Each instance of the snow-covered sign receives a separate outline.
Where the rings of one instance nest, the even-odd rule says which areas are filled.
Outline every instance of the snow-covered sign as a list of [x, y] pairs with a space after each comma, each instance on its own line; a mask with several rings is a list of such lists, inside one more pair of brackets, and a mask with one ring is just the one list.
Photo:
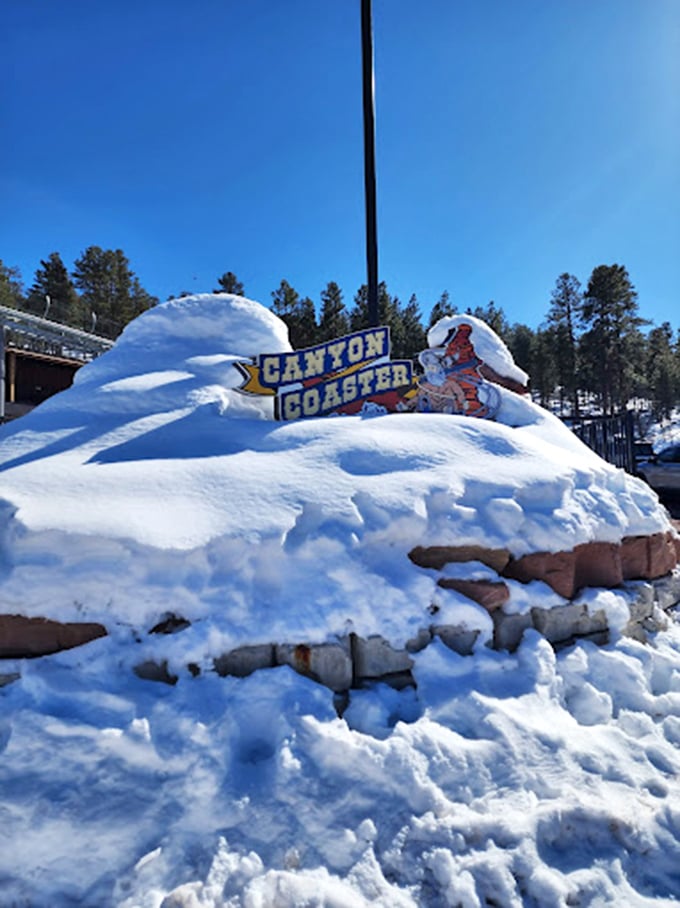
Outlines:
[[245, 380], [239, 390], [248, 394], [275, 396], [275, 418], [283, 421], [333, 414], [350, 414], [360, 412], [438, 412], [494, 419], [500, 404], [499, 391], [479, 372], [484, 363], [476, 352], [472, 341], [473, 323], [454, 321], [440, 340], [418, 355], [424, 374], [414, 378], [411, 362], [407, 360], [391, 361], [389, 328], [384, 326], [359, 331], [316, 346], [294, 351], [259, 355], [250, 361], [235, 364]]
[[424, 370], [424, 375], [418, 380], [417, 409], [421, 412], [437, 412], [452, 413], [485, 418], [494, 418], [500, 405], [500, 394], [491, 382], [485, 380], [479, 370], [484, 363], [477, 354], [471, 340], [472, 325], [464, 322], [451, 327], [440, 346], [431, 347], [419, 354], [419, 361]]
[[295, 351], [258, 355], [253, 361], [235, 364], [245, 379], [240, 391], [252, 394], [275, 395], [275, 416], [279, 421], [341, 413], [355, 413], [370, 403], [386, 412], [409, 408], [407, 395], [413, 396], [413, 378], [411, 361], [391, 361], [389, 327], [377, 327], [356, 332], [316, 346]]

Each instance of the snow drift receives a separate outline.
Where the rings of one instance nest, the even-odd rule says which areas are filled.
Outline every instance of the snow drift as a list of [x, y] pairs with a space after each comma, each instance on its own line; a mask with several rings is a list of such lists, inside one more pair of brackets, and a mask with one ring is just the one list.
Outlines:
[[[70, 904], [166, 907], [258, 905], [641, 905], [672, 898], [679, 891], [680, 635], [674, 625], [648, 647], [623, 638], [600, 650], [588, 642], [559, 655], [532, 630], [514, 655], [479, 648], [466, 660], [436, 641], [413, 659], [416, 687], [399, 692], [378, 684], [352, 693], [343, 719], [337, 717], [330, 692], [282, 667], [244, 679], [216, 677], [212, 658], [235, 646], [282, 640], [328, 641], [346, 633], [380, 634], [400, 646], [428, 622], [434, 604], [440, 621], [484, 629], [489, 615], [407, 558], [413, 546], [465, 544], [507, 549], [515, 556], [668, 531], [667, 515], [647, 486], [599, 460], [551, 415], [503, 387], [497, 423], [439, 414], [362, 415], [284, 424], [273, 422], [271, 400], [240, 395], [236, 360], [290, 349], [284, 324], [257, 303], [226, 295], [203, 295], [165, 303], [131, 323], [112, 350], [81, 370], [73, 387], [0, 432], [0, 600], [5, 613], [67, 621], [102, 621], [110, 635], [81, 648], [39, 660], [7, 660], [0, 669], [2, 781], [2, 814], [7, 843], [0, 854], [0, 886], [8, 904]], [[564, 602], [544, 584], [512, 584], [508, 608], [517, 611]], [[176, 687], [149, 684], [132, 674], [134, 664], [161, 656], [179, 675]], [[151, 638], [145, 632], [172, 612], [192, 622], [180, 634]], [[616, 592], [590, 591], [613, 612], [627, 606]], [[513, 369], [501, 347], [490, 345], [498, 369]], [[484, 565], [472, 564], [468, 576], [484, 575]]]

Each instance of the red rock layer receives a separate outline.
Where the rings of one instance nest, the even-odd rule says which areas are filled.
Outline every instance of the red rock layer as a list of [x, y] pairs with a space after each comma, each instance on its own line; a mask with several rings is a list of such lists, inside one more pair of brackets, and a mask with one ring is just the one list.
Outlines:
[[29, 618], [17, 615], [0, 615], [0, 658], [19, 658], [40, 656], [75, 647], [106, 635], [106, 629], [99, 623], [63, 623], [42, 618]]
[[[660, 578], [673, 570], [680, 560], [680, 538], [670, 531], [647, 536], [627, 537], [620, 544], [600, 542], [583, 543], [570, 551], [553, 553], [532, 553], [515, 560], [506, 550], [491, 549], [475, 546], [452, 546], [416, 547], [408, 555], [416, 565], [440, 570], [446, 563], [477, 561], [492, 567], [501, 576], [527, 583], [533, 580], [543, 581], [564, 598], [571, 599], [584, 587], [598, 587], [615, 588], [627, 580], [639, 579], [648, 580]], [[445, 585], [449, 588], [460, 588], [451, 586], [447, 578]]]

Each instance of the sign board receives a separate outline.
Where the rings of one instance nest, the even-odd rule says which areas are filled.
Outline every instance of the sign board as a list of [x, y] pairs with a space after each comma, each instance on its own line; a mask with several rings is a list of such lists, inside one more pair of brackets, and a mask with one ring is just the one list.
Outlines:
[[251, 361], [235, 363], [243, 378], [243, 383], [238, 390], [246, 394], [274, 396], [275, 418], [283, 421], [336, 414], [406, 412], [432, 412], [453, 413], [493, 419], [500, 403], [500, 395], [497, 388], [483, 378], [479, 371], [482, 361], [477, 357], [470, 339], [471, 325], [462, 324], [453, 329], [443, 346], [424, 350], [418, 358], [425, 374], [414, 378], [412, 361], [408, 360], [391, 361], [389, 328], [384, 326], [362, 330], [310, 348], [275, 354], [260, 354]]

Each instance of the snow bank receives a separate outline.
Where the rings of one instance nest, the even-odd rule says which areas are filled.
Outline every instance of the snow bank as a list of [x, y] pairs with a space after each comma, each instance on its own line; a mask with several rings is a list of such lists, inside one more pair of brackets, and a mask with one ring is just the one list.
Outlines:
[[[331, 692], [281, 666], [243, 679], [216, 677], [211, 659], [235, 646], [263, 641], [324, 641], [342, 633], [381, 634], [397, 646], [432, 620], [428, 608], [436, 602], [439, 621], [488, 631], [489, 614], [408, 561], [413, 545], [469, 543], [508, 548], [514, 555], [667, 530], [667, 517], [648, 487], [602, 462], [553, 417], [503, 388], [498, 423], [431, 413], [274, 423], [271, 401], [240, 395], [235, 360], [289, 348], [283, 323], [256, 303], [223, 295], [190, 297], [159, 306], [132, 323], [112, 350], [81, 371], [74, 386], [0, 432], [0, 597], [3, 612], [70, 621], [103, 620], [110, 636], [53, 657], [0, 664], [0, 750], [2, 761], [0, 884], [3, 904], [186, 908], [236, 906], [642, 905], [670, 903], [680, 889], [680, 632], [675, 625], [645, 646], [623, 637], [604, 649], [585, 643], [559, 655], [532, 630], [514, 655], [479, 648], [463, 659], [437, 642], [413, 657], [416, 687], [399, 692], [378, 684], [352, 693], [343, 719], [337, 717]], [[545, 585], [510, 583], [509, 613], [561, 601]], [[182, 671], [176, 687], [150, 683], [134, 675], [133, 666], [161, 658]], [[168, 637], [144, 633], [170, 612], [189, 618], [191, 627]], [[619, 615], [619, 598], [592, 591], [587, 603]], [[484, 565], [465, 565], [446, 573], [483, 578]], [[509, 374], [505, 354], [496, 350], [498, 372]]]
[[676, 626], [647, 647], [627, 639], [605, 649], [586, 643], [558, 655], [534, 632], [513, 656], [482, 649], [474, 658], [461, 657], [436, 644], [416, 657], [417, 689], [398, 693], [381, 685], [354, 693], [344, 720], [335, 717], [330, 692], [284, 668], [242, 679], [208, 676], [182, 681], [174, 688], [145, 683], [117, 669], [120, 648], [109, 637], [81, 650], [26, 664], [22, 681], [0, 690], [4, 844], [0, 854], [3, 903], [110, 905], [120, 908], [221, 908], [228, 906], [426, 906], [671, 905], [680, 890], [680, 629]]
[[[611, 541], [668, 529], [667, 516], [648, 487], [600, 460], [553, 416], [502, 387], [498, 422], [437, 414], [402, 414], [329, 418], [281, 424], [272, 421], [271, 399], [243, 395], [236, 390], [242, 379], [232, 363], [261, 353], [289, 350], [285, 325], [258, 303], [227, 295], [202, 295], [164, 303], [131, 323], [113, 349], [79, 372], [75, 385], [0, 432], [0, 493], [5, 514], [0, 550], [7, 571], [1, 589], [6, 611], [69, 620], [95, 620], [145, 626], [173, 610], [193, 621], [210, 617], [211, 630], [196, 647], [290, 640], [322, 640], [352, 630], [364, 635], [378, 632], [400, 645], [422, 626], [435, 593], [434, 578], [408, 562], [407, 553], [416, 545], [474, 544], [508, 549], [516, 557], [532, 551], [561, 551], [592, 540]], [[493, 359], [488, 328], [475, 322], [475, 334], [486, 340], [485, 355]], [[464, 600], [449, 594], [451, 616]]]

